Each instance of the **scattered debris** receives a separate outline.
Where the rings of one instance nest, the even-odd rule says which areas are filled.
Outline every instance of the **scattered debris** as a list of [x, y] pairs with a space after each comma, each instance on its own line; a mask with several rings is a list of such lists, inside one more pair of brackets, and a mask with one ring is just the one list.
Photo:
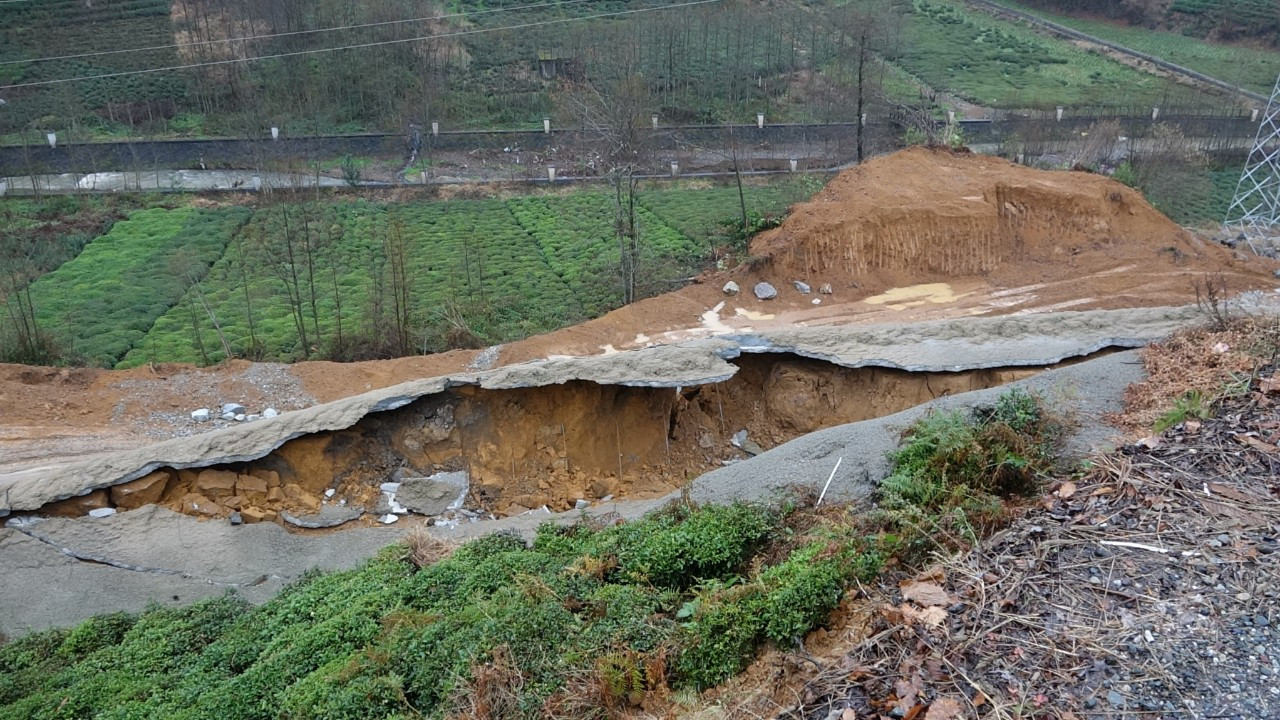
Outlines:
[[830, 295], [833, 293], [833, 289], [830, 283], [825, 283], [820, 286], [819, 291], [821, 294]]
[[392, 514], [386, 514], [379, 517], [379, 522], [382, 524], [387, 525], [395, 523], [399, 520], [399, 516]]
[[801, 281], [796, 280], [793, 283], [796, 290], [802, 294], [807, 295], [811, 293], [811, 287], [807, 284]]
[[93, 518], [102, 518], [111, 516], [117, 514], [117, 509], [108, 507], [109, 508], [99, 508], [89, 511], [88, 515]]
[[278, 416], [279, 412], [274, 408], [269, 407], [265, 409], [261, 414], [263, 418], [273, 418]]
[[210, 410], [206, 408], [202, 408], [192, 412], [191, 417], [193, 421], [201, 423], [206, 422], [210, 419]]
[[221, 412], [224, 416], [228, 414], [232, 415], [232, 416], [244, 414], [246, 412], [246, 408], [242, 405], [237, 403], [224, 403], [221, 407]]
[[722, 290], [724, 294], [732, 296], [737, 295], [740, 291], [739, 285], [733, 281], [729, 281], [723, 286]]
[[769, 283], [765, 282], [760, 282], [755, 285], [754, 289], [754, 293], [759, 300], [766, 300], [776, 298], [778, 294], [776, 288]]

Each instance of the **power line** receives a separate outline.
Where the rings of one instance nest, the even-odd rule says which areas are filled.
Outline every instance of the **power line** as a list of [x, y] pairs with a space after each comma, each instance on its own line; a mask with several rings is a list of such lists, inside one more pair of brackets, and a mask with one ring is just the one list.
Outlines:
[[[582, 3], [591, 0], [561, 0], [514, 7], [494, 8], [460, 13], [333, 27], [231, 38], [112, 50], [30, 59], [0, 61], [0, 66], [84, 58], [120, 54], [192, 47], [222, 43], [244, 42], [299, 35], [324, 33], [444, 19], [522, 10], [557, 7]], [[8, 2], [28, 2], [32, 0], [0, 0], [0, 4]]]
[[347, 50], [369, 48], [403, 43], [521, 29], [586, 20], [666, 10], [720, 2], [720, 0], [691, 0], [686, 2], [647, 8], [631, 9], [570, 18], [560, 18], [493, 28], [482, 28], [409, 38], [374, 42], [345, 46], [298, 51], [246, 58], [240, 58], [118, 72], [0, 86], [0, 90], [8, 90], [128, 76], [233, 64]]

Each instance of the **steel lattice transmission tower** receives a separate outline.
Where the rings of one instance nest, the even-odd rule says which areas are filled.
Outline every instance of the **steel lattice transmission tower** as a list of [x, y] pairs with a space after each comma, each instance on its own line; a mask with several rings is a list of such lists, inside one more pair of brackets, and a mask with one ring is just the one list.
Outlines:
[[1272, 245], [1272, 240], [1280, 237], [1280, 78], [1278, 78], [1262, 118], [1257, 135], [1224, 223], [1227, 232], [1234, 236], [1242, 236], [1256, 253]]

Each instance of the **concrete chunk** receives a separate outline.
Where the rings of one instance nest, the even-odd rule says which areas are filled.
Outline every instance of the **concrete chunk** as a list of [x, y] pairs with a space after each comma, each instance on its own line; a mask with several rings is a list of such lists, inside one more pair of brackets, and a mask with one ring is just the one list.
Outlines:
[[469, 490], [469, 478], [467, 472], [447, 472], [424, 478], [406, 478], [401, 484], [395, 495], [395, 501], [413, 512], [425, 515], [439, 515], [451, 509], [460, 508]]
[[298, 527], [309, 529], [317, 529], [335, 527], [359, 518], [363, 513], [362, 509], [349, 507], [335, 506], [323, 506], [318, 513], [302, 516], [296, 516], [284, 511], [279, 515], [285, 522]]

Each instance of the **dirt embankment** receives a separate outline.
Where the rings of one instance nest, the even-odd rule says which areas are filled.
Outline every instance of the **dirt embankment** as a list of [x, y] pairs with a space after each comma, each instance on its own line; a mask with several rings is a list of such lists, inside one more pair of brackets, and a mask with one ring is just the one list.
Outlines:
[[992, 157], [917, 148], [874, 160], [838, 176], [811, 201], [796, 206], [783, 226], [754, 239], [751, 253], [769, 258], [768, 276], [799, 279], [815, 287], [822, 283], [864, 290], [981, 275], [996, 284], [1010, 286], [1059, 280], [1066, 276], [1080, 278], [1090, 293], [1105, 297], [1109, 291], [1124, 293], [1133, 283], [1123, 274], [1108, 281], [1099, 275], [1128, 264], [1142, 263], [1136, 270], [1148, 272], [1153, 264], [1167, 273], [1249, 271], [1230, 250], [1201, 242], [1151, 207], [1138, 192], [1104, 176], [1082, 172], [1045, 172]]

